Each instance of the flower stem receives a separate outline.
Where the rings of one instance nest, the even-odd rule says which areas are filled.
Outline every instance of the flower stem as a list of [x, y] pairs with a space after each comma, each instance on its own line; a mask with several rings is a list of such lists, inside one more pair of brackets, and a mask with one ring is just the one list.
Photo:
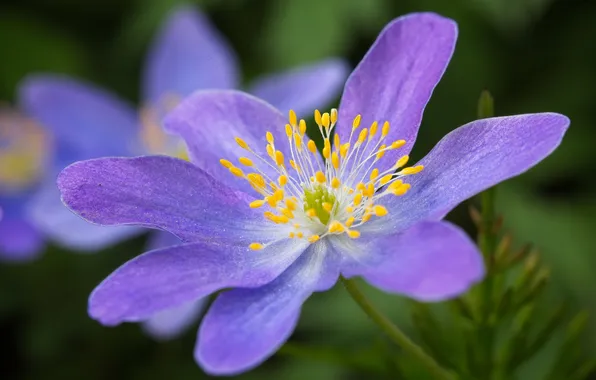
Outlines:
[[455, 378], [452, 374], [442, 367], [419, 346], [408, 337], [394, 324], [372, 304], [360, 289], [353, 279], [347, 279], [342, 276], [341, 281], [348, 292], [353, 299], [368, 316], [375, 323], [383, 330], [385, 334], [405, 352], [417, 360], [433, 375], [435, 379], [446, 380], [454, 380]]

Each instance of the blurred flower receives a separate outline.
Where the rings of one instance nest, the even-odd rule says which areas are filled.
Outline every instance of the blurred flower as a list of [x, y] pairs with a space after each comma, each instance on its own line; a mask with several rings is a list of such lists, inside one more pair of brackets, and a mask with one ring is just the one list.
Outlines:
[[[5, 106], [0, 106], [0, 203], [2, 220], [0, 220], [0, 259], [14, 261], [27, 261], [37, 256], [43, 245], [43, 237], [30, 222], [25, 212], [27, 203], [36, 190], [44, 177], [45, 165], [48, 160], [50, 144], [48, 137], [40, 126], [20, 114], [16, 111]], [[50, 181], [55, 182], [53, 175]]]
[[447, 134], [419, 164], [406, 167], [426, 103], [451, 58], [458, 29], [453, 21], [428, 12], [401, 17], [387, 25], [346, 83], [339, 111], [314, 115], [323, 140], [322, 159], [312, 141], [305, 134], [306, 124], [290, 110], [288, 122], [276, 108], [248, 94], [229, 90], [197, 92], [186, 99], [166, 119], [166, 129], [184, 138], [193, 164], [170, 157], [106, 158], [79, 162], [64, 169], [58, 181], [65, 203], [83, 218], [102, 225], [135, 224], [163, 229], [177, 235], [185, 244], [149, 252], [123, 265], [99, 285], [90, 297], [89, 314], [105, 325], [144, 320], [158, 312], [186, 305], [216, 291], [233, 288], [219, 295], [202, 321], [195, 353], [196, 361], [210, 374], [234, 374], [254, 367], [271, 355], [293, 332], [303, 303], [312, 293], [332, 288], [340, 274], [346, 277], [361, 276], [377, 288], [424, 301], [439, 301], [461, 294], [484, 275], [483, 262], [476, 246], [459, 228], [441, 220], [457, 204], [479, 192], [532, 167], [558, 147], [570, 120], [553, 112], [476, 120]]
[[[131, 156], [145, 154], [164, 154], [182, 157], [186, 155], [184, 144], [179, 139], [165, 134], [160, 126], [163, 116], [185, 96], [195, 90], [217, 88], [239, 88], [239, 68], [234, 54], [226, 42], [203, 15], [185, 6], [176, 10], [170, 15], [149, 53], [144, 72], [142, 93], [143, 105], [139, 112], [115, 96], [85, 83], [64, 77], [39, 75], [30, 77], [22, 84], [20, 93], [21, 101], [27, 113], [50, 129], [56, 136], [58, 150], [71, 152], [70, 160], [62, 163], [63, 167], [75, 161], [104, 156]], [[343, 61], [333, 59], [256, 80], [247, 89], [283, 108], [296, 102], [304, 110], [332, 100], [345, 80], [347, 68]], [[97, 250], [141, 232], [144, 229], [130, 227], [102, 228], [85, 223], [62, 206], [57, 188], [52, 184], [36, 197], [30, 210], [37, 226], [60, 244], [78, 250]], [[180, 240], [162, 231], [163, 236], [155, 236], [151, 241], [152, 247], [172, 245]]]

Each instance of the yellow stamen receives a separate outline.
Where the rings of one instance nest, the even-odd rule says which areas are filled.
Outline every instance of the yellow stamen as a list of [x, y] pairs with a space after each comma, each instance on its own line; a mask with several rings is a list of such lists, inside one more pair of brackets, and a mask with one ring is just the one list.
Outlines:
[[275, 154], [274, 149], [272, 145], [268, 144], [266, 147], [267, 152], [270, 158], [271, 157], [273, 159], [275, 158]]
[[295, 233], [294, 232], [290, 232], [289, 234], [289, 238], [294, 238], [295, 237]]
[[276, 151], [275, 154], [275, 160], [277, 165], [282, 166], [283, 166], [284, 162], [284, 156], [282, 152], [280, 151]]
[[283, 187], [284, 186], [286, 185], [288, 181], [288, 177], [285, 175], [281, 175], [278, 179], [279, 185]]
[[254, 165], [253, 161], [248, 158], [244, 157], [240, 157], [239, 160], [239, 162], [243, 165], [250, 167], [254, 166]]
[[373, 209], [374, 212], [376, 216], [381, 217], [382, 217], [388, 214], [388, 210], [384, 207], [380, 205], [375, 205]]
[[379, 174], [379, 170], [378, 168], [374, 168], [371, 173], [370, 176], [370, 181], [374, 182], [377, 178]]
[[353, 130], [357, 129], [359, 127], [361, 120], [361, 116], [359, 113], [353, 120], [352, 126]]
[[244, 178], [244, 174], [242, 170], [240, 168], [232, 166], [232, 167], [229, 168], [229, 171], [234, 175], [238, 177]]
[[323, 209], [329, 213], [331, 213], [333, 205], [332, 204], [327, 202], [323, 202], [322, 205]]
[[266, 139], [269, 144], [273, 145], [274, 143], [274, 138], [271, 132], [267, 131], [266, 134]]
[[333, 221], [329, 226], [328, 230], [330, 234], [331, 233], [341, 233], [345, 231], [345, 229], [343, 225], [337, 221]]
[[340, 152], [340, 156], [344, 159], [350, 147], [350, 143], [346, 143], [342, 145], [341, 144]]
[[316, 216], [316, 210], [313, 208], [310, 209], [306, 211], [307, 216], [311, 217], [311, 218]]
[[313, 153], [316, 153], [317, 149], [315, 142], [313, 140], [309, 140], [307, 146], [308, 150]]
[[350, 238], [355, 239], [360, 237], [360, 232], [355, 230], [348, 230], [347, 233]]
[[390, 128], [390, 124], [389, 121], [385, 121], [383, 125], [382, 130], [381, 138], [385, 138], [389, 133]]
[[406, 141], [404, 140], [397, 140], [391, 144], [391, 149], [397, 149], [405, 145], [406, 143]]
[[401, 172], [402, 175], [409, 175], [416, 174], [420, 172], [424, 169], [424, 166], [422, 165], [416, 165], [418, 166], [408, 167], [404, 168]]
[[253, 250], [260, 250], [264, 248], [263, 244], [259, 243], [251, 243], [249, 246], [250, 249]]
[[286, 124], [285, 127], [285, 131], [288, 138], [290, 138], [292, 134], [292, 129], [290, 125], [288, 124]]
[[399, 158], [394, 166], [395, 168], [399, 168], [407, 164], [409, 157], [410, 156], [406, 155], [400, 158]]
[[326, 128], [329, 128], [330, 126], [330, 117], [329, 113], [323, 113], [322, 116], [321, 121], [322, 125]]
[[299, 123], [299, 131], [302, 137], [305, 133], [307, 128], [306, 123], [304, 119], [301, 119]]
[[338, 152], [333, 152], [332, 155], [332, 164], [335, 169], [339, 169], [340, 163], [339, 157], [337, 153]]
[[338, 114], [337, 109], [333, 108], [332, 110], [331, 108], [331, 113], [330, 117], [331, 121], [332, 124], [336, 124], [338, 116]]
[[228, 169], [232, 167], [233, 166], [232, 162], [229, 161], [224, 159], [220, 159], [220, 161], [221, 165]]
[[388, 174], [384, 176], [380, 179], [380, 183], [382, 187], [383, 186], [389, 182], [390, 182], [393, 176], [392, 174]]
[[297, 118], [296, 114], [294, 110], [290, 110], [289, 113], [289, 121], [292, 126], [295, 126], [297, 123]]
[[320, 126], [321, 124], [321, 114], [319, 110], [317, 108], [314, 112], [314, 115], [315, 123]]
[[238, 145], [242, 148], [246, 150], [250, 150], [249, 146], [248, 145], [244, 140], [239, 137], [235, 137], [235, 140]]
[[340, 187], [341, 183], [339, 179], [336, 177], [334, 177], [331, 182], [331, 186], [336, 189]]
[[393, 193], [394, 195], [399, 196], [405, 195], [410, 188], [411, 185], [409, 184], [404, 184], [394, 190]]
[[375, 121], [371, 124], [369, 132], [369, 140], [371, 139], [375, 136], [378, 129], [378, 123], [379, 122]]
[[318, 235], [313, 235], [309, 237], [308, 240], [310, 243], [314, 243], [318, 241], [320, 238], [320, 236]]
[[265, 200], [256, 200], [252, 202], [249, 205], [250, 208], [258, 208], [262, 207], [265, 203]]
[[324, 173], [321, 171], [317, 171], [315, 175], [316, 180], [320, 183], [324, 183], [326, 182], [326, 178]]
[[357, 193], [354, 198], [353, 200], [353, 204], [356, 206], [357, 206], [361, 203], [362, 199], [362, 195], [361, 193]]
[[298, 232], [296, 235], [297, 238], [303, 238], [303, 236], [304, 236], [302, 232]]
[[[288, 197], [285, 201], [286, 206], [289, 210], [294, 211], [297, 207], [296, 202], [295, 202], [289, 198]], [[299, 226], [295, 228], [299, 228]]]
[[355, 217], [351, 216], [346, 220], [345, 224], [346, 228], [347, 226], [348, 228], [352, 226], [355, 220]]
[[386, 152], [385, 150], [386, 146], [387, 145], [383, 144], [379, 147], [379, 149], [376, 154], [376, 160], [378, 160], [382, 158], [385, 154]]
[[360, 131], [359, 137], [356, 144], [359, 145], [363, 144], [367, 137], [368, 131], [365, 127], [361, 132]]

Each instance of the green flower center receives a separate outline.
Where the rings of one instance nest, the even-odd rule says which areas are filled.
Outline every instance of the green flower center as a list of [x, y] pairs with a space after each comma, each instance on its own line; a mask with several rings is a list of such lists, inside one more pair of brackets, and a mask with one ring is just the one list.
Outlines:
[[330, 192], [327, 186], [318, 185], [311, 189], [305, 188], [304, 191], [304, 211], [311, 214], [319, 219], [322, 224], [327, 225], [331, 215], [331, 213], [337, 204], [335, 195]]

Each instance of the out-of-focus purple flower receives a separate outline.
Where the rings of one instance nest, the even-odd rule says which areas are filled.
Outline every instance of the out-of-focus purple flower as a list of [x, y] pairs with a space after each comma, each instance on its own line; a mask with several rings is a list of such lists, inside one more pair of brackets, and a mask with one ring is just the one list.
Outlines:
[[431, 13], [411, 14], [389, 23], [347, 81], [339, 109], [314, 116], [325, 145], [321, 154], [305, 134], [306, 124], [290, 111], [288, 121], [275, 107], [248, 94], [230, 90], [197, 92], [186, 99], [166, 120], [166, 128], [184, 138], [193, 164], [169, 157], [107, 158], [79, 162], [64, 169], [58, 181], [65, 204], [85, 219], [103, 225], [143, 225], [169, 231], [183, 241], [183, 245], [150, 251], [122, 266], [100, 284], [90, 297], [89, 314], [105, 325], [144, 320], [161, 312], [188, 304], [218, 290], [233, 288], [218, 296], [201, 323], [195, 354], [196, 361], [211, 374], [235, 374], [256, 366], [272, 354], [293, 332], [303, 302], [314, 292], [331, 288], [340, 274], [346, 277], [360, 276], [382, 290], [424, 301], [440, 301], [460, 294], [484, 276], [483, 261], [474, 243], [459, 228], [441, 219], [460, 202], [489, 187], [526, 171], [551, 153], [559, 144], [570, 122], [565, 116], [553, 113], [530, 114], [477, 120], [448, 133], [427, 156], [414, 166], [407, 166], [408, 156], [418, 132], [423, 110], [452, 55], [458, 30], [453, 21]]
[[[234, 53], [223, 38], [202, 14], [187, 7], [177, 9], [169, 16], [150, 50], [144, 71], [142, 91], [143, 105], [138, 112], [130, 105], [102, 90], [76, 80], [53, 76], [32, 76], [21, 86], [21, 102], [29, 114], [55, 132], [59, 150], [72, 153], [68, 160], [61, 163], [63, 167], [75, 161], [104, 156], [131, 156], [143, 154], [161, 154], [183, 157], [187, 155], [185, 146], [179, 137], [166, 135], [162, 128], [162, 117], [192, 91], [203, 89], [227, 89], [240, 87], [239, 70]], [[315, 106], [328, 103], [337, 95], [348, 73], [347, 64], [340, 59], [331, 59], [281, 73], [259, 78], [248, 86], [248, 91], [269, 101], [287, 112], [291, 104], [300, 112], [310, 112]], [[107, 229], [86, 223], [63, 206], [53, 181], [36, 196], [30, 208], [30, 213], [39, 228], [62, 245], [79, 250], [96, 250], [143, 231], [139, 228], [114, 227]], [[161, 314], [148, 323], [147, 330], [157, 338], [172, 338], [199, 315], [199, 303], [178, 310], [186, 316], [178, 315], [169, 319], [165, 317], [176, 313]], [[179, 244], [180, 240], [168, 232], [158, 231], [149, 241], [150, 249], [154, 249]]]
[[[0, 260], [7, 261], [28, 261], [34, 259], [41, 251], [44, 241], [43, 237], [31, 223], [25, 212], [27, 202], [35, 191], [49, 169], [46, 165], [52, 153], [50, 139], [42, 128], [34, 122], [26, 118], [15, 110], [2, 106], [0, 110], [0, 216]], [[53, 171], [52, 181], [58, 172]]]

